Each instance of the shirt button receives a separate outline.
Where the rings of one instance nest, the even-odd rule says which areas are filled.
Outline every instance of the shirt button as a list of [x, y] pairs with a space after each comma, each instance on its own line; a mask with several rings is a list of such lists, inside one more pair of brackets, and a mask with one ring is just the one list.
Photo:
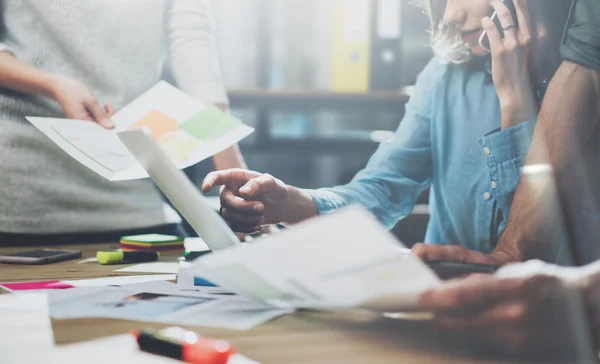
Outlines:
[[486, 201], [491, 199], [491, 194], [489, 192], [485, 192], [483, 195], [483, 197]]
[[496, 181], [492, 181], [491, 184], [491, 188], [493, 189], [497, 189], [497, 183]]
[[487, 147], [486, 146], [483, 150], [485, 155], [488, 155], [488, 157], [491, 153], [491, 149]]

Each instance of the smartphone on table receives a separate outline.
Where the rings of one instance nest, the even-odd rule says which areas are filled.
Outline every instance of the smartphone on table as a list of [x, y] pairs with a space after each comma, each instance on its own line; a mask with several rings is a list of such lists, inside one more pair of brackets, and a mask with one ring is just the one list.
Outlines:
[[[516, 13], [516, 9], [513, 0], [502, 0], [509, 10], [514, 24], [517, 30], [519, 26], [517, 14]], [[486, 31], [484, 30], [481, 35], [479, 39], [479, 43], [482, 48], [491, 53], [491, 47], [488, 36]], [[494, 23], [498, 29], [501, 37], [504, 38], [504, 32], [503, 27], [500, 22], [500, 20], [496, 11], [493, 12], [490, 18]]]
[[7, 264], [41, 265], [55, 263], [79, 258], [83, 255], [81, 251], [71, 250], [49, 249], [40, 249], [7, 255], [0, 255], [0, 263]]

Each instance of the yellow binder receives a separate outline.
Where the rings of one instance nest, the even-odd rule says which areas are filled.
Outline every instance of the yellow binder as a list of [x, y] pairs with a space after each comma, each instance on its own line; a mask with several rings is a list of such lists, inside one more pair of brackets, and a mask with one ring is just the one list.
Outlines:
[[332, 91], [345, 92], [367, 92], [369, 88], [371, 25], [371, 0], [334, 0], [334, 29], [332, 63]]

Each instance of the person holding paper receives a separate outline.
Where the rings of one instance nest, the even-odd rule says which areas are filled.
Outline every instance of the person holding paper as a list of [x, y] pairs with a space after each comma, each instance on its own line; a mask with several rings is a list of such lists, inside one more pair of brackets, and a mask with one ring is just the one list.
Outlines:
[[[63, 152], [25, 120], [25, 116], [63, 117], [89, 120], [112, 129], [111, 114], [133, 100], [160, 80], [164, 56], [168, 55], [173, 75], [179, 87], [195, 99], [225, 108], [228, 102], [216, 53], [213, 22], [209, 0], [75, 1], [5, 0], [3, 4], [3, 27], [0, 40], [0, 188], [0, 243], [57, 243], [118, 240], [120, 236], [147, 232], [181, 234], [179, 216], [166, 205], [150, 181], [112, 183], [93, 173]], [[214, 157], [216, 168], [247, 167], [237, 149], [233, 148]]]
[[[221, 193], [222, 214], [235, 230], [256, 231], [260, 225], [281, 222], [294, 223], [316, 215], [329, 213], [349, 204], [359, 203], [368, 209], [389, 229], [410, 213], [418, 196], [431, 185], [431, 219], [427, 230], [426, 243], [458, 244], [484, 253], [492, 251], [504, 229], [537, 118], [538, 104], [544, 94], [546, 82], [551, 78], [560, 62], [559, 48], [571, 1], [556, 1], [553, 7], [544, 6], [544, 1], [531, 1], [527, 7], [517, 4], [517, 19], [513, 19], [503, 1], [474, 0], [450, 0], [446, 2], [422, 2], [433, 23], [432, 45], [438, 56], [431, 61], [419, 76], [412, 96], [406, 107], [406, 113], [393, 139], [381, 145], [366, 167], [348, 185], [308, 191], [289, 186], [271, 176], [251, 171], [231, 170], [208, 174], [202, 188], [206, 192], [216, 185], [225, 185]], [[489, 16], [495, 9], [498, 13], [506, 34], [503, 40]], [[479, 44], [479, 38], [485, 28], [492, 46], [491, 58]], [[547, 37], [537, 37], [540, 29], [544, 31]]]

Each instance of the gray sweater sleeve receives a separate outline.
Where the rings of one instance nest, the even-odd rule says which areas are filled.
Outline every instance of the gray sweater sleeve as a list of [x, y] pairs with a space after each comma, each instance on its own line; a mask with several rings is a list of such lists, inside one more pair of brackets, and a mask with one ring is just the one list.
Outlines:
[[169, 45], [169, 59], [172, 73], [179, 87], [189, 95], [202, 102], [209, 103], [228, 104], [228, 98], [223, 84], [217, 52], [215, 36], [215, 26], [209, 0], [173, 0], [169, 11], [167, 24]]

